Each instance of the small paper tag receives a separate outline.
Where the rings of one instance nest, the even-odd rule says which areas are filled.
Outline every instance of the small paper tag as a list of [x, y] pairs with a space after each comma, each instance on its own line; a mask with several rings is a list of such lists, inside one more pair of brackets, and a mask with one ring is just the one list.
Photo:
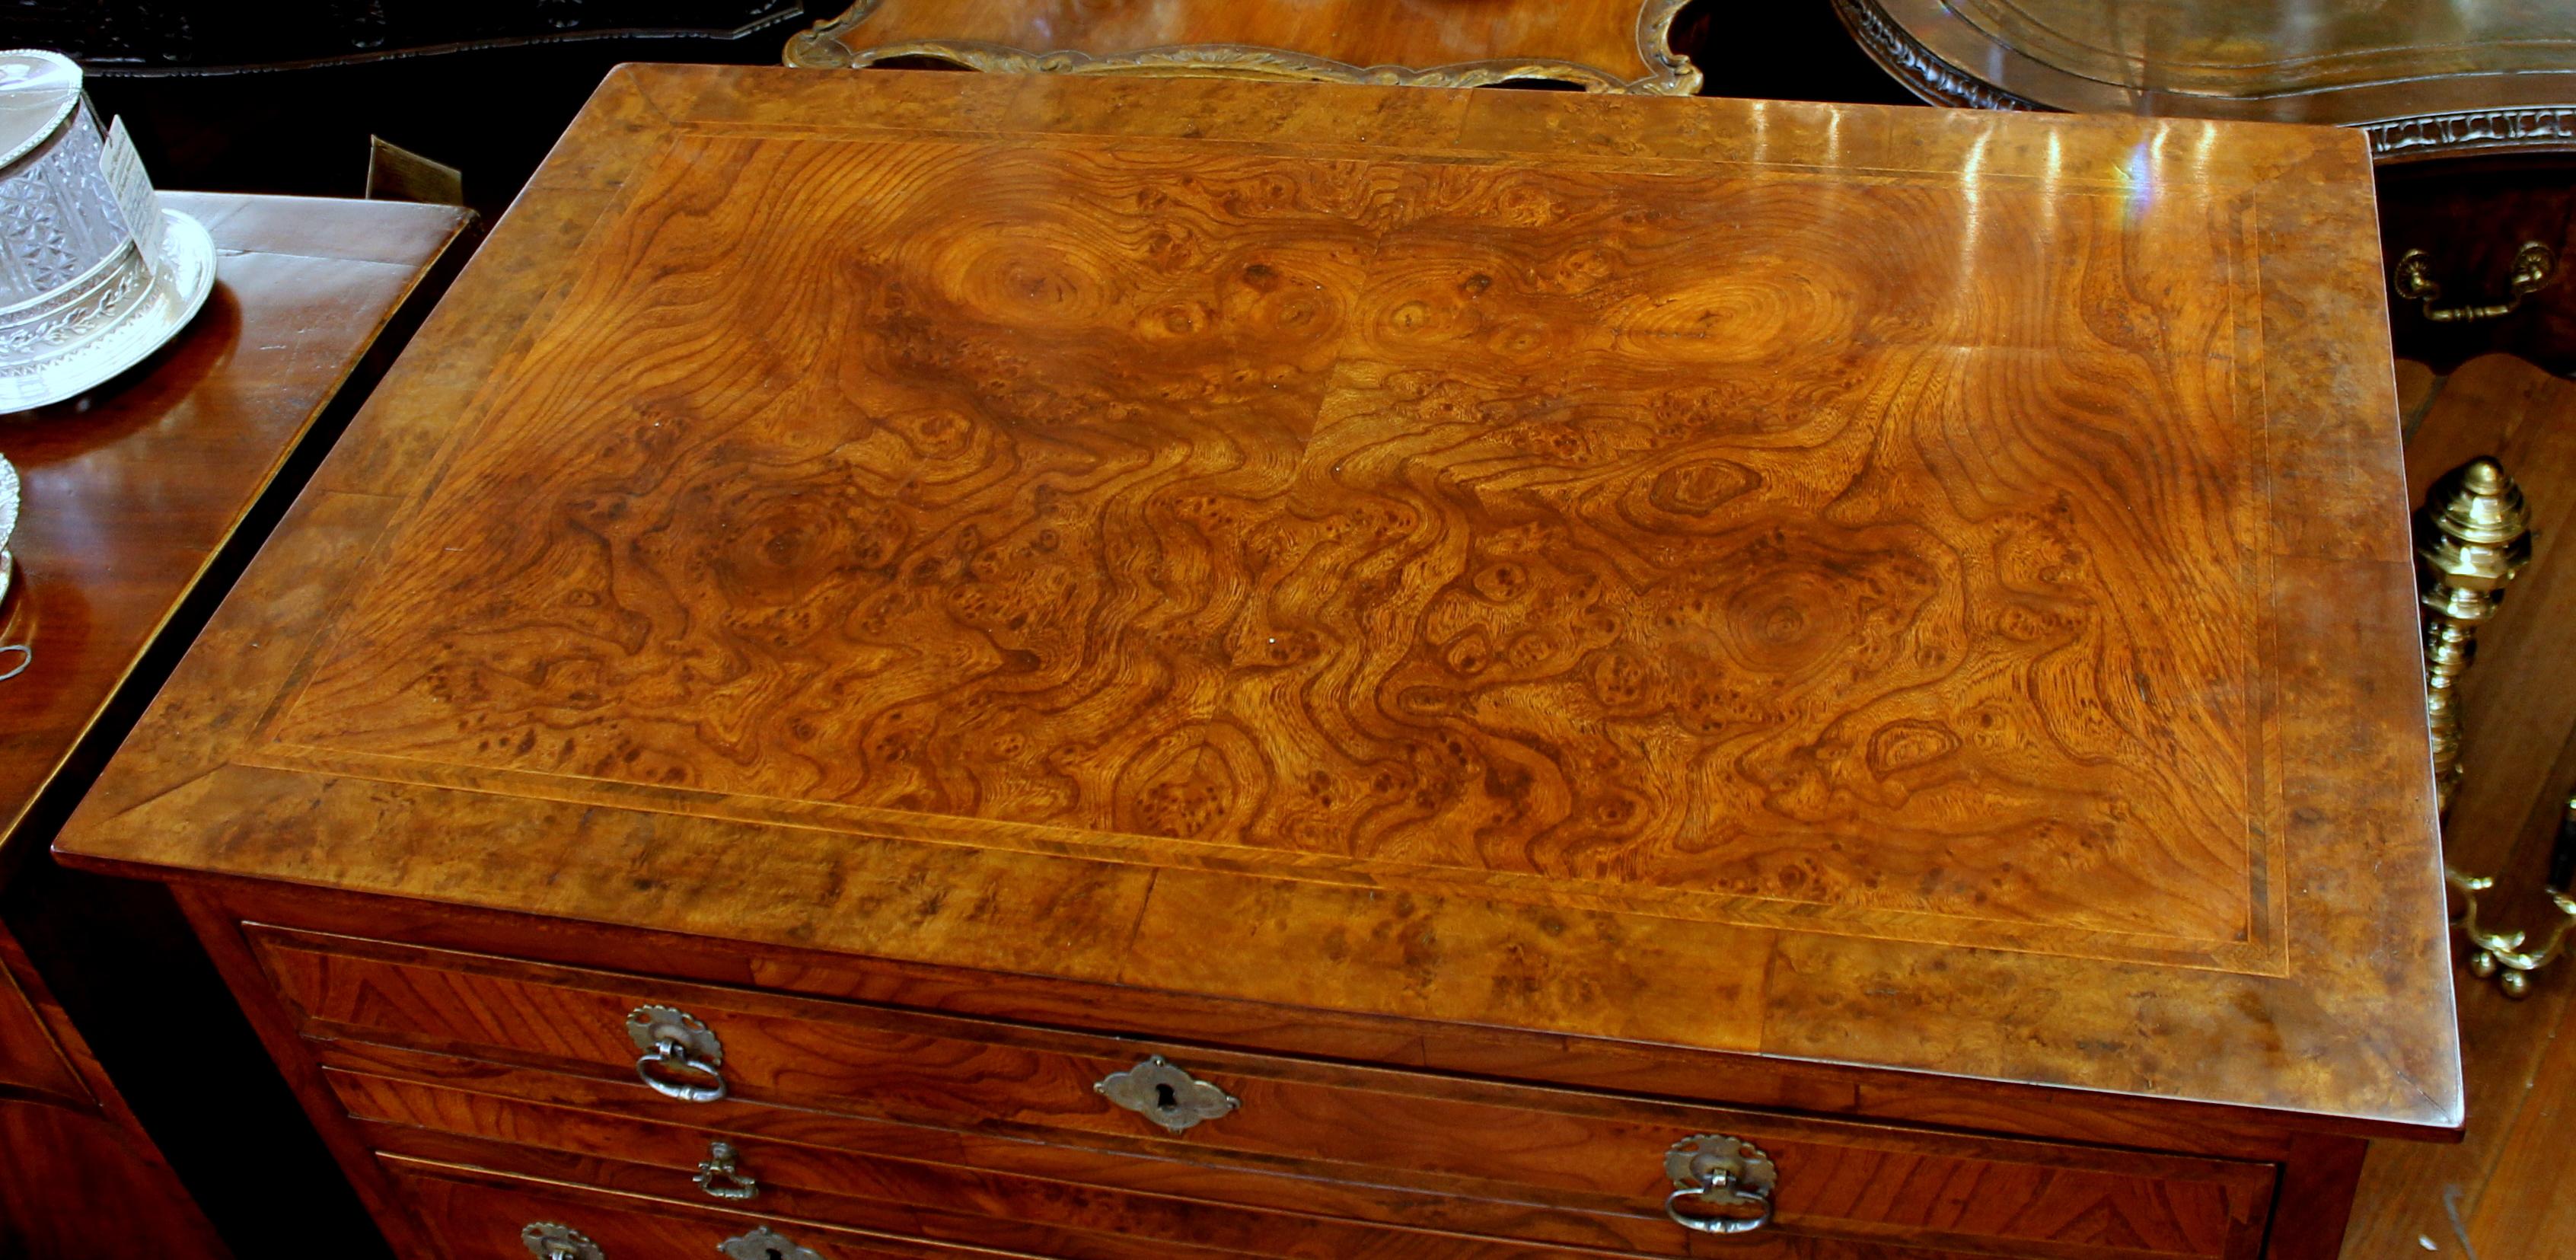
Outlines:
[[121, 117], [113, 121], [103, 144], [101, 159], [102, 173], [130, 232], [141, 250], [147, 272], [156, 270], [162, 253], [165, 224], [157, 196]]

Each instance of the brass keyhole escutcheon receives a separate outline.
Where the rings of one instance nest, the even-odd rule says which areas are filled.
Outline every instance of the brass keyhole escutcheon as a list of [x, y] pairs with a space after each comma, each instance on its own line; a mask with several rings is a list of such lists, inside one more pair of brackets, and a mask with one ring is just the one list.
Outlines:
[[1119, 1106], [1137, 1112], [1176, 1136], [1199, 1123], [1228, 1115], [1238, 1107], [1240, 1102], [1218, 1086], [1198, 1079], [1156, 1054], [1123, 1071], [1111, 1073], [1095, 1084], [1095, 1091]]

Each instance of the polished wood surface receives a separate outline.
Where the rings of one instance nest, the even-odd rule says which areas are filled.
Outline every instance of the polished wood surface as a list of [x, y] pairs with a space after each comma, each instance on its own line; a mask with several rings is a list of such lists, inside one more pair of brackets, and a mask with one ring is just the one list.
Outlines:
[[[2402, 363], [2422, 402], [2414, 415], [2407, 459], [2410, 483], [2419, 495], [2440, 475], [2479, 455], [2496, 455], [2523, 485], [2533, 515], [2535, 560], [2513, 587], [2499, 617], [2481, 633], [2479, 653], [2463, 693], [2465, 771], [2446, 825], [2446, 843], [2457, 867], [2498, 877], [2499, 889], [2481, 897], [2481, 909], [2515, 926], [2538, 928], [2557, 915], [2538, 895], [2565, 798], [2576, 785], [2576, 661], [2564, 629], [2576, 609], [2576, 574], [2563, 550], [2576, 519], [2576, 385], [2514, 358], [2491, 355], [2441, 377]], [[2468, 1242], [2482, 1260], [2536, 1260], [2564, 1255], [2576, 1235], [2576, 1215], [2565, 1201], [2565, 1117], [2576, 1104], [2576, 1021], [2571, 1021], [2571, 973], [2563, 960], [2535, 974], [2530, 999], [2518, 1003], [2463, 975], [2458, 998], [2468, 1111], [2467, 1140], [2456, 1146], [2374, 1145], [2345, 1255], [2357, 1260], [2403, 1255], [2467, 1256], [2445, 1200], [2455, 1203]]]
[[143, 368], [83, 398], [0, 420], [0, 450], [23, 475], [22, 519], [8, 544], [22, 571], [8, 639], [33, 651], [26, 672], [0, 683], [0, 858], [20, 862], [48, 840], [19, 826], [136, 664], [331, 399], [336, 388], [462, 223], [460, 211], [390, 204], [210, 194], [171, 194], [166, 204], [202, 219], [222, 254], [217, 287], [197, 320], [170, 348]]
[[[1392, 1203], [1344, 1205], [1341, 1213], [1403, 1227], [1439, 1218], [1481, 1234], [1642, 1254], [1677, 1254], [1688, 1238], [1653, 1211], [1663, 1152], [1677, 1129], [1740, 1135], [1800, 1171], [1800, 1184], [1782, 1187], [1780, 1209], [1816, 1235], [2129, 1247], [2142, 1255], [2253, 1255], [2273, 1180], [2269, 1165], [2103, 1153], [2093, 1148], [1989, 1141], [1965, 1146], [1947, 1135], [1495, 1085], [1469, 1086], [1429, 1074], [1330, 1067], [1309, 1062], [755, 995], [338, 938], [253, 931], [265, 968], [330, 1067], [351, 1042], [430, 1049], [442, 1062], [385, 1054], [356, 1062], [372, 1073], [450, 1083], [568, 1106], [632, 1110], [634, 1049], [623, 1030], [624, 1013], [648, 1002], [681, 1005], [722, 1036], [733, 1122], [830, 1146], [935, 1158], [1004, 1174], [1030, 1172], [1017, 1148], [959, 1151], [955, 1137], [938, 1137], [929, 1152], [880, 1121], [974, 1131], [1003, 1117], [1014, 1137], [1153, 1158], [1151, 1168], [1112, 1156], [1055, 1174], [1075, 1182], [1202, 1181], [1207, 1167], [1259, 1174], [1286, 1159]], [[1134, 1113], [1101, 1107], [1090, 1083], [1159, 1052], [1241, 1100], [1238, 1111], [1170, 1139]], [[705, 1139], [567, 1145], [572, 1129], [547, 1139], [386, 1111], [384, 1089], [343, 1080], [335, 1086], [354, 1114], [609, 1158], [700, 1158]], [[652, 1112], [690, 1124], [714, 1119], [705, 1105], [659, 1104]], [[1173, 1218], [1158, 1236], [1211, 1241], [1206, 1225]], [[1168, 1167], [1175, 1142], [1198, 1167], [1185, 1176]], [[500, 1081], [496, 1061], [538, 1067]], [[1282, 1186], [1263, 1197], [1293, 1205], [1299, 1192]]]
[[[2397, 440], [2362, 143], [2330, 130], [1581, 95], [1090, 78], [641, 67], [613, 76], [341, 445], [59, 843], [72, 862], [179, 879], [226, 972], [346, 1163], [391, 1188], [322, 1071], [381, 1039], [396, 1008], [425, 1036], [499, 1053], [476, 1019], [612, 1051], [611, 1008], [707, 967], [757, 987], [896, 985], [888, 1004], [1160, 1045], [1197, 1043], [1564, 1087], [1611, 1075], [1628, 1102], [1851, 1115], [1930, 1111], [1940, 1154], [2095, 1123], [2155, 1152], [2244, 1152], [2301, 1200], [2188, 1211], [2158, 1243], [2148, 1210], [2085, 1214], [2043, 1244], [1993, 1222], [1941, 1236], [1983, 1254], [2250, 1253], [2271, 1210], [2304, 1226], [2275, 1256], [2334, 1242], [2358, 1134], [2446, 1136], [2459, 1119]], [[259, 961], [281, 928], [623, 971], [611, 998], [526, 1021], [506, 987], [425, 985], [313, 1042], [293, 1003], [320, 991]], [[1782, 1225], [1779, 1255], [1893, 1254], [1909, 1240], [1825, 1211]], [[830, 1075], [835, 1043], [782, 1026], [745, 1042], [746, 1063]], [[2172, 1205], [2200, 1202], [2170, 1154], [2126, 1156]]]
[[[577, 1229], [610, 1257], [700, 1257], [716, 1253], [720, 1244], [766, 1223], [760, 1214], [680, 1206], [632, 1195], [584, 1191], [561, 1183], [499, 1175], [444, 1163], [396, 1157], [386, 1161], [408, 1194], [461, 1255], [507, 1257], [528, 1254], [520, 1235], [529, 1221], [561, 1222]], [[801, 1222], [776, 1223], [794, 1243], [813, 1247], [833, 1260], [989, 1260], [995, 1253], [829, 1228]], [[1130, 1246], [1119, 1260], [1145, 1260], [1173, 1254], [1201, 1260], [1206, 1252], [1138, 1249]]]
[[788, 42], [785, 63], [806, 68], [853, 68], [883, 61], [944, 63], [988, 70], [1105, 74], [1204, 75], [1466, 87], [1531, 80], [1571, 83], [1591, 90], [1690, 95], [1700, 84], [1700, 72], [1670, 48], [1669, 31], [1683, 0], [1421, 0], [1396, 6], [1368, 0], [1279, 0], [1255, 5], [1206, 0], [1167, 3], [1072, 0], [859, 0]]
[[2576, 7], [2563, 0], [2525, 0], [2461, 5], [2412, 0], [2366, 5], [2289, 0], [2260, 3], [2161, 0], [2105, 5], [2078, 0], [1833, 0], [1847, 25], [1870, 53], [1908, 86], [1938, 103], [2337, 124], [2366, 129], [2379, 160], [2397, 162], [2478, 154], [2568, 151], [2576, 146]]
[[[2398, 683], [2414, 633], [2375, 273], [2333, 228], [2371, 214], [2357, 146], [2326, 131], [2232, 131], [2219, 166], [2188, 123], [2029, 120], [1731, 103], [664, 69], [618, 78], [570, 141], [569, 194], [669, 143], [562, 268], [563, 305], [489, 369], [490, 331], [410, 369], [496, 379], [442, 461], [388, 459], [452, 428], [436, 391], [396, 390], [306, 501], [291, 546], [355, 532], [323, 625], [245, 606], [229, 616], [65, 842], [73, 853], [968, 965], [1011, 959], [1055, 974], [1389, 1013], [1621, 1031], [1685, 1044], [2139, 1090], [2406, 1127], [2449, 1125], [2449, 1039], [2406, 1018], [2447, 1003], [2416, 709]], [[1891, 183], [1765, 174], [1757, 146], [1831, 126], [1847, 166], [1935, 168]], [[1600, 156], [1590, 137], [1609, 117], [1657, 124], [1686, 159]], [[2033, 986], [2059, 993], [1998, 1039], [1984, 996]], [[1275, 156], [1118, 134], [1234, 129]], [[2168, 136], [2148, 201], [2121, 182], [2149, 132]], [[1244, 969], [1198, 942], [1228, 938], [1312, 965]], [[793, 179], [803, 212], [759, 215], [741, 189]], [[2044, 318], [2059, 291], [2114, 305], [2080, 322]], [[2126, 977], [2156, 991], [2148, 1009], [2098, 1006]], [[1908, 261], [1854, 254], [1852, 239], [1920, 242]], [[836, 905], [835, 886], [946, 889]], [[1963, 187], [1948, 156], [1974, 150], [1991, 180]], [[1970, 196], [2017, 231], [1970, 232]], [[527, 305], [496, 293], [485, 322], [516, 325]], [[1001, 141], [915, 137], [914, 126], [1004, 133]], [[1376, 162], [1320, 148], [1366, 130]], [[2291, 291], [2298, 325], [2253, 329]], [[256, 666], [219, 646], [255, 624]], [[2387, 864], [2368, 892], [2337, 876]]]
[[[0, 884], [11, 927], [0, 929], [0, 1150], [0, 1255], [42, 1257], [137, 1253], [177, 1257], [226, 1255], [226, 1249], [92, 1045], [101, 1030], [76, 1021], [45, 979], [84, 974], [51, 948], [67, 934], [152, 940], [143, 923], [98, 918], [43, 867], [52, 831], [170, 662], [151, 651], [174, 620], [192, 630], [210, 570], [219, 585], [237, 530], [262, 528], [260, 501], [376, 339], [463, 224], [461, 212], [443, 209], [223, 195], [167, 194], [167, 203], [204, 221], [221, 252], [217, 287], [204, 312], [162, 354], [82, 399], [0, 421], [0, 449], [24, 475], [23, 513], [10, 541], [21, 580], [11, 595], [8, 638], [32, 649], [27, 671], [0, 683]], [[208, 1068], [225, 1063], [209, 1029], [198, 1047]]]
[[[828, 1125], [795, 1110], [734, 1107], [731, 1115], [673, 1114], [663, 1123], [519, 1097], [535, 1073], [451, 1059], [437, 1084], [350, 1070], [331, 1073], [341, 1098], [389, 1154], [482, 1166], [667, 1199], [710, 1201], [691, 1179], [714, 1141], [727, 1142], [756, 1180], [759, 1211], [859, 1228], [902, 1229], [934, 1239], [1063, 1255], [1080, 1253], [1058, 1242], [1067, 1232], [1185, 1240], [1228, 1254], [1271, 1255], [1303, 1249], [1324, 1254], [1446, 1257], [1500, 1251], [1470, 1240], [1500, 1238], [1620, 1254], [1687, 1254], [1687, 1235], [1632, 1211], [1654, 1186], [1657, 1159], [1640, 1161], [1626, 1198], [1468, 1197], [1483, 1188], [1416, 1189], [1357, 1180], [1323, 1184], [1310, 1172], [1295, 1177], [902, 1125]], [[2177, 1240], [2172, 1210], [2137, 1190], [2083, 1200], [2082, 1216], [2042, 1215], [2074, 1206], [2079, 1195], [1987, 1205], [1991, 1178], [1942, 1181], [1960, 1166], [1893, 1154], [1872, 1166], [1838, 1168], [1831, 1192], [1848, 1201], [1873, 1198], [1978, 1227], [2018, 1210], [2021, 1246], [2043, 1230], [2151, 1243], [2136, 1254], [2221, 1254], [2228, 1223]], [[1855, 1236], [1932, 1247], [1948, 1232], [1920, 1221], [1892, 1223], [1874, 1205], [1869, 1213], [1845, 1213]], [[1987, 1246], [1971, 1235], [1962, 1242], [1972, 1253]], [[2187, 1250], [2158, 1250], [2158, 1242], [2180, 1241]], [[549, 1095], [581, 1098], [557, 1084]]]

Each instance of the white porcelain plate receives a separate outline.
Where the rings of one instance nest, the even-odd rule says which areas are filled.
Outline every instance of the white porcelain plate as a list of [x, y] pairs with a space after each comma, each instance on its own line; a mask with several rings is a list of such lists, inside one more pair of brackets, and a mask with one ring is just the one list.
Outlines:
[[154, 269], [151, 292], [109, 323], [26, 373], [0, 377], [0, 414], [29, 410], [78, 396], [137, 364], [172, 339], [197, 314], [210, 294], [216, 271], [215, 249], [206, 228], [184, 213], [166, 209], [162, 254]]
[[[4, 458], [0, 458], [0, 605], [4, 605], [14, 578], [14, 561], [6, 546], [13, 534], [20, 508], [21, 482], [16, 469]], [[0, 660], [0, 670], [5, 670], [8, 662]]]

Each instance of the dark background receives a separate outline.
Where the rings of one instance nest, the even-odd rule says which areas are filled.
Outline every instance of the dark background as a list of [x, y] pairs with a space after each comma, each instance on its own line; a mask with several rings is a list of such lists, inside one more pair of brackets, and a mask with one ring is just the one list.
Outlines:
[[[467, 202], [490, 216], [505, 207], [600, 79], [619, 62], [663, 60], [775, 65], [790, 34], [841, 10], [841, 0], [477, 0], [273, 0], [253, 7], [234, 0], [73, 2], [0, 0], [0, 47], [50, 47], [70, 52], [88, 68], [90, 91], [103, 116], [124, 115], [156, 183], [171, 188], [358, 196], [363, 188], [370, 134], [463, 171]], [[1701, 0], [1676, 20], [1673, 44], [1702, 68], [1706, 95], [1913, 104], [1913, 99], [1854, 46], [1825, 0], [1797, 0], [1761, 9]]]

